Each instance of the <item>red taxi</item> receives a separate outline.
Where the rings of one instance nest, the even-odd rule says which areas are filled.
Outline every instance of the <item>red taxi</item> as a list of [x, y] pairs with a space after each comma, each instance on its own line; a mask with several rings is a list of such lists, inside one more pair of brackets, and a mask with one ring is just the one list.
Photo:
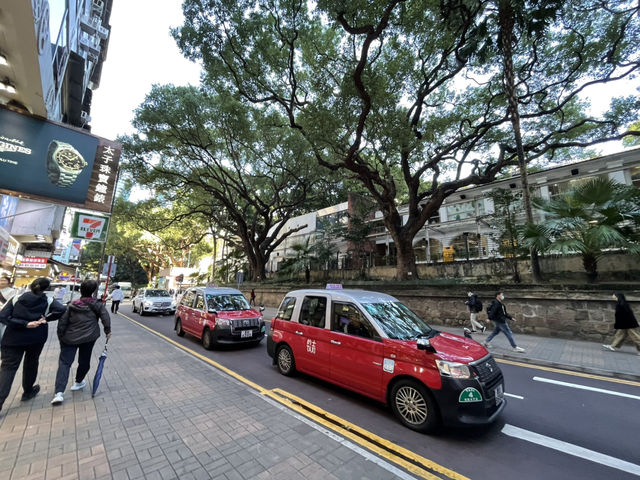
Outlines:
[[200, 339], [205, 349], [211, 349], [220, 344], [232, 344], [247, 343], [257, 345], [265, 336], [265, 323], [262, 316], [263, 306], [257, 310], [251, 307], [246, 299], [240, 291], [232, 288], [212, 287], [195, 287], [186, 291], [182, 297], [177, 308], [175, 322], [175, 330], [178, 336], [183, 336], [188, 333]]
[[271, 324], [266, 349], [282, 374], [291, 375], [297, 370], [322, 379], [390, 405], [394, 413], [405, 426], [421, 432], [432, 432], [442, 424], [486, 424], [494, 421], [505, 407], [503, 375], [494, 358], [483, 346], [471, 339], [433, 329], [422, 319], [394, 297], [380, 293], [358, 290], [294, 290], [285, 296]]

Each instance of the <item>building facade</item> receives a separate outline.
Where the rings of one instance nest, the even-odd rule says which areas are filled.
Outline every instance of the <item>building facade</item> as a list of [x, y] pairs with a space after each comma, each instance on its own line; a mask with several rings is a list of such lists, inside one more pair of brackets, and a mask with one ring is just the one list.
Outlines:
[[[0, 7], [0, 105], [7, 109], [90, 131], [92, 93], [99, 85], [103, 62], [106, 57], [110, 29], [109, 20], [113, 0], [21, 0], [2, 3]], [[0, 195], [0, 274], [16, 275], [16, 283], [20, 284], [35, 276], [51, 276], [60, 270], [51, 258], [63, 228], [66, 206], [7, 195]], [[26, 265], [36, 268], [16, 268]]]

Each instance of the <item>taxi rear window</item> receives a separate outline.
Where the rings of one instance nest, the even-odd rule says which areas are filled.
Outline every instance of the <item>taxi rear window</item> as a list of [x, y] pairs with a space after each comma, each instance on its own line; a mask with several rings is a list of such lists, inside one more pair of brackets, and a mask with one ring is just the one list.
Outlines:
[[282, 320], [290, 321], [294, 310], [296, 299], [295, 297], [285, 297], [281, 304], [279, 309], [275, 317]]

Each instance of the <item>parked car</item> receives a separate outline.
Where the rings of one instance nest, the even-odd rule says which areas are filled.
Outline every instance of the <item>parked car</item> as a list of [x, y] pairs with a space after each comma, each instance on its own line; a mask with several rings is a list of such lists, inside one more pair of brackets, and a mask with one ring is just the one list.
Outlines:
[[263, 306], [257, 310], [251, 307], [246, 299], [240, 291], [232, 288], [212, 287], [195, 287], [187, 290], [182, 297], [177, 308], [175, 324], [175, 329], [178, 336], [183, 336], [188, 333], [200, 339], [205, 349], [211, 349], [220, 344], [235, 344], [246, 343], [258, 345], [265, 336], [265, 323], [262, 316]]
[[138, 312], [142, 317], [146, 314], [170, 314], [172, 315], [176, 313], [176, 304], [172, 297], [167, 290], [150, 288], [144, 288], [139, 291], [136, 297], [133, 298], [132, 307], [134, 313]]
[[486, 424], [494, 421], [505, 407], [503, 375], [494, 358], [483, 346], [471, 339], [433, 329], [421, 318], [392, 296], [376, 292], [357, 290], [293, 290], [285, 296], [271, 325], [267, 341], [267, 350], [282, 375], [292, 375], [298, 370], [390, 405], [394, 413], [405, 426], [420, 432], [432, 432], [442, 424]]

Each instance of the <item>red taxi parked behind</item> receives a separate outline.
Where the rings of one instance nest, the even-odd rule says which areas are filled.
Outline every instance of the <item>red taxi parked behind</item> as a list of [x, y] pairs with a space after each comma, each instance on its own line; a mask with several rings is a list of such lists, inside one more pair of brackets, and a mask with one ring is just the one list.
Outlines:
[[175, 329], [178, 336], [183, 336], [188, 333], [200, 339], [206, 349], [211, 349], [220, 344], [230, 344], [247, 343], [257, 345], [265, 336], [265, 324], [262, 316], [263, 306], [257, 310], [251, 307], [246, 299], [240, 291], [232, 288], [212, 287], [195, 287], [186, 291], [181, 299], [176, 312]]

